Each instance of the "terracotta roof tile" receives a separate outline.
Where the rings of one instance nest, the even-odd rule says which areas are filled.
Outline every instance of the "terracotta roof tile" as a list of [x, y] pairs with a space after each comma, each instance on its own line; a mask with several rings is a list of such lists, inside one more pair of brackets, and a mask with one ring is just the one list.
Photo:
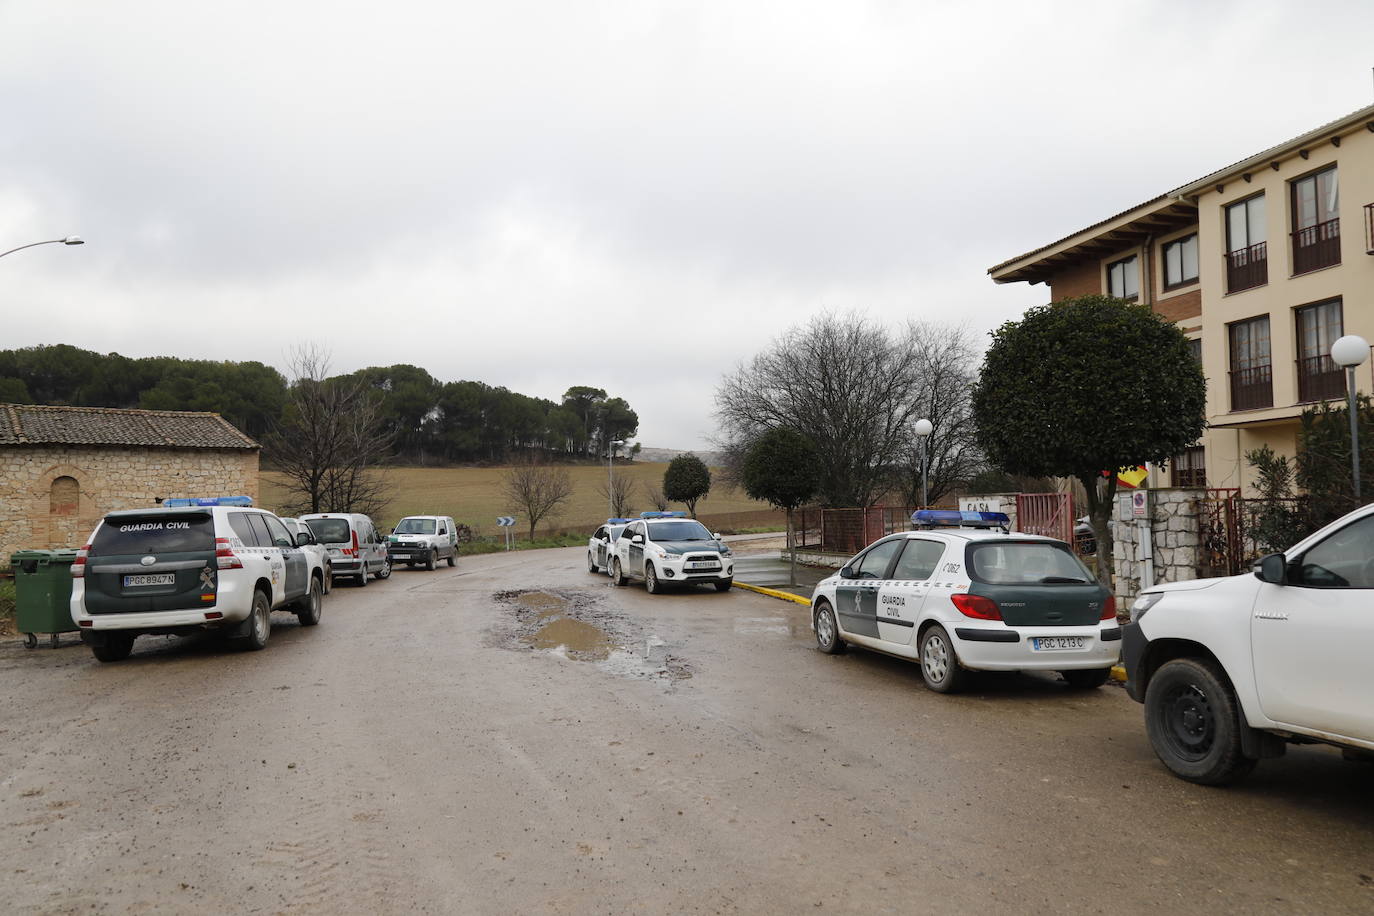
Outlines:
[[260, 446], [216, 413], [10, 404], [0, 404], [0, 445], [90, 445], [168, 448], [255, 449]]

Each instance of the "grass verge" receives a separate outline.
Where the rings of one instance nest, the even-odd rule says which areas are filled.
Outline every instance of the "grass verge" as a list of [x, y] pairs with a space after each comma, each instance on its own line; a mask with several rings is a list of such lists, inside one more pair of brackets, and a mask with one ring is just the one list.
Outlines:
[[[557, 536], [538, 538], [532, 541], [516, 537], [511, 549], [520, 550], [541, 549], [585, 545], [588, 539], [588, 534], [562, 534]], [[504, 541], [499, 538], [482, 537], [459, 545], [459, 556], [487, 554], [501, 552], [506, 549]]]

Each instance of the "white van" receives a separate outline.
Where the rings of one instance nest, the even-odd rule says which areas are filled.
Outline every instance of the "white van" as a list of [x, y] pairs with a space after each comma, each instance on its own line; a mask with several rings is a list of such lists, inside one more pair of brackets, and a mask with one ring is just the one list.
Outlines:
[[319, 542], [328, 549], [334, 577], [354, 577], [360, 586], [367, 586], [369, 574], [380, 580], [387, 579], [391, 573], [391, 563], [387, 553], [387, 545], [370, 518], [366, 514], [352, 513], [321, 513], [298, 516], [309, 527]]
[[420, 564], [432, 571], [440, 559], [445, 559], [450, 567], [456, 566], [457, 532], [453, 517], [427, 516], [407, 516], [399, 521], [388, 539], [388, 553], [393, 564], [402, 562], [411, 567]]

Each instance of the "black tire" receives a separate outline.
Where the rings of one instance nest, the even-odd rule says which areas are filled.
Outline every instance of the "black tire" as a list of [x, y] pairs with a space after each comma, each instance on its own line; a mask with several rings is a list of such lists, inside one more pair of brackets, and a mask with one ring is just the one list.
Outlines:
[[730, 590], [733, 582], [732, 578], [721, 580], [714, 583], [715, 589], [719, 592], [726, 592]]
[[645, 583], [646, 591], [650, 594], [660, 594], [664, 591], [664, 587], [659, 579], [653, 563], [650, 560], [645, 567]]
[[1220, 671], [1213, 663], [1201, 659], [1183, 658], [1168, 662], [1159, 668], [1150, 679], [1144, 703], [1147, 734], [1157, 756], [1169, 769], [1185, 780], [1204, 785], [1224, 785], [1249, 772], [1257, 761], [1242, 755], [1240, 737], [1242, 725], [1239, 706], [1233, 691]]
[[326, 565], [324, 569], [323, 589], [326, 596], [331, 593], [333, 586], [333, 576], [332, 565]]
[[1111, 668], [1102, 668], [1100, 669], [1082, 669], [1061, 671], [1060, 673], [1070, 688], [1083, 690], [1100, 688], [1109, 679]]
[[136, 636], [121, 634], [108, 634], [101, 644], [91, 644], [92, 655], [99, 661], [105, 663], [122, 661], [130, 655]]
[[628, 579], [624, 576], [622, 567], [618, 558], [613, 558], [611, 562], [611, 569], [610, 573], [614, 586], [621, 587], [628, 585]]
[[24, 640], [24, 644], [27, 649], [35, 649], [38, 645], [38, 638], [36, 634], [32, 633], [26, 633]]
[[295, 612], [301, 626], [316, 626], [320, 621], [322, 613], [323, 591], [321, 580], [312, 578], [311, 584], [306, 596], [298, 604]]
[[414, 568], [416, 562], [412, 561], [406, 561], [406, 564], [408, 568]]
[[451, 553], [447, 558], [447, 565], [451, 568], [456, 567], [456, 553]]
[[937, 624], [929, 628], [922, 637], [920, 644], [920, 658], [922, 675], [927, 687], [933, 691], [946, 694], [958, 692], [967, 682], [967, 672], [961, 667], [952, 641], [945, 629]]
[[598, 566], [592, 553], [589, 550], [587, 566], [589, 573], [595, 574], [600, 572], [600, 567]]
[[366, 587], [368, 584], [368, 574], [365, 560], [360, 560], [360, 572], [357, 577], [357, 585], [360, 587]]
[[425, 570], [432, 571], [436, 568], [437, 562], [437, 556], [436, 551], [430, 549], [425, 561]]
[[390, 577], [392, 570], [392, 566], [389, 556], [383, 560], [382, 567], [375, 573], [376, 577], [379, 581], [388, 579]]
[[834, 611], [826, 600], [822, 600], [817, 603], [814, 622], [818, 649], [823, 653], [835, 655], [844, 653], [847, 649], [847, 644], [841, 637]]
[[271, 629], [271, 606], [267, 594], [258, 589], [254, 594], [245, 641], [245, 648], [251, 651], [256, 651], [265, 648], [269, 640]]

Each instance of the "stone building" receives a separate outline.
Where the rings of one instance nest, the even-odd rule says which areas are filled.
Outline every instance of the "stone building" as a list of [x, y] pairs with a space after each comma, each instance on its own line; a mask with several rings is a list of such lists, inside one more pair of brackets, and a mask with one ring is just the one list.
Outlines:
[[10, 553], [27, 548], [80, 547], [103, 514], [112, 510], [153, 506], [158, 498], [244, 494], [259, 499], [259, 445], [215, 413], [0, 404], [0, 567], [7, 566]]

